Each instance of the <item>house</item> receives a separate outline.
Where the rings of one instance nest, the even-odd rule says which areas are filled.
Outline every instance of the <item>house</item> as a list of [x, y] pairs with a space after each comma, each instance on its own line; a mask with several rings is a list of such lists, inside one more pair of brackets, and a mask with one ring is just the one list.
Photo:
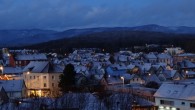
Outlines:
[[167, 83], [163, 83], [160, 87], [156, 92], [154, 95], [155, 99], [155, 103], [159, 108], [159, 110], [195, 110], [195, 85], [193, 84], [177, 83], [179, 84]]
[[3, 87], [5, 90], [7, 94], [10, 99], [21, 98], [23, 98], [27, 96], [27, 90], [26, 86], [24, 82], [24, 80], [0, 80], [0, 86], [4, 86]]
[[138, 65], [139, 67], [139, 71], [141, 75], [150, 74], [154, 74], [155, 73], [155, 69], [156, 68], [152, 67], [151, 63], [145, 63], [142, 65]]
[[11, 55], [10, 58], [10, 65], [14, 67], [16, 66], [21, 67], [23, 67], [29, 64], [31, 60], [32, 61], [47, 61], [48, 60], [45, 54], [41, 53], [36, 53], [38, 54], [33, 53], [35, 54], [21, 54]]
[[53, 64], [52, 64], [48, 61], [31, 61], [23, 70], [23, 77], [26, 85], [28, 89], [28, 96], [50, 96], [54, 97], [58, 95], [59, 93], [58, 83], [59, 81], [59, 76], [63, 73], [64, 67], [59, 65]]
[[167, 65], [171, 65], [172, 66], [173, 65], [173, 61], [171, 56], [170, 55], [165, 53], [162, 53], [157, 55], [157, 59], [159, 63], [166, 63]]
[[14, 80], [23, 79], [22, 75], [23, 71], [21, 67], [3, 67], [3, 72], [1, 72], [9, 78], [7, 79]]
[[174, 80], [181, 80], [183, 77], [176, 71], [178, 70], [164, 70], [163, 72], [158, 75], [158, 76], [161, 81]]
[[182, 62], [183, 60], [187, 60], [193, 62], [195, 62], [195, 54], [193, 53], [184, 53], [182, 54], [174, 55], [173, 58], [173, 64], [177, 64], [178, 62]]
[[189, 71], [195, 71], [195, 64], [188, 60], [183, 60], [183, 61], [178, 63], [177, 66], [178, 72], [184, 76], [185, 78], [186, 73]]
[[145, 57], [146, 61], [149, 63], [156, 63], [157, 62], [157, 58], [155, 54], [153, 53], [148, 53], [150, 54], [146, 54]]
[[153, 68], [155, 72], [153, 72], [157, 74], [157, 75], [163, 72], [164, 69], [163, 66], [162, 66], [158, 64], [154, 65], [152, 65]]
[[130, 80], [130, 84], [144, 84], [145, 82], [141, 77], [135, 74], [132, 74]]
[[143, 76], [142, 77], [145, 82], [145, 84], [149, 83], [150, 82], [157, 82], [155, 83], [161, 84], [161, 82], [159, 78], [158, 78], [156, 74], [148, 74], [147, 76], [147, 74]]

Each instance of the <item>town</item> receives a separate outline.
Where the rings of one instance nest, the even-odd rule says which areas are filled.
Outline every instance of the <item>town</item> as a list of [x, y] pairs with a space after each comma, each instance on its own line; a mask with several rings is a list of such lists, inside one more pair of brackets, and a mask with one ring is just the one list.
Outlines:
[[[10, 50], [7, 48], [2, 48], [2, 56], [0, 62], [0, 83], [1, 91], [0, 96], [1, 102], [0, 109], [7, 109], [65, 109], [70, 110], [79, 109], [86, 110], [102, 110], [106, 109], [111, 110], [177, 110], [195, 110], [195, 54], [186, 52], [181, 47], [171, 47], [167, 48], [162, 52], [132, 52], [128, 50], [123, 50], [113, 53], [108, 53], [103, 49], [101, 50], [96, 48], [74, 49], [74, 51], [70, 53], [64, 53], [64, 56], [59, 57], [58, 53], [42, 53], [37, 50], [30, 50], [26, 49], [16, 50]], [[63, 82], [63, 75], [68, 78], [67, 80], [73, 79], [74, 85], [69, 86], [65, 86], [67, 81]], [[71, 73], [75, 73], [76, 74], [72, 77]]]

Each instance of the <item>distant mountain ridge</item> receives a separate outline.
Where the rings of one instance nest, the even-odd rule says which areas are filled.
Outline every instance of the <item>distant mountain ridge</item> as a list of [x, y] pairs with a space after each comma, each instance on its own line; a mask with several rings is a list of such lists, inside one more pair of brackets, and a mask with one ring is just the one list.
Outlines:
[[60, 32], [51, 30], [32, 29], [20, 30], [0, 30], [0, 47], [20, 46], [30, 45], [39, 43], [46, 42], [53, 40], [61, 39], [65, 38], [69, 38], [81, 35], [86, 35], [94, 33], [102, 32], [121, 31], [137, 31], [156, 32], [166, 33], [181, 34], [195, 34], [195, 27], [188, 27], [184, 26], [174, 27], [169, 27], [152, 24], [148, 25], [139, 26], [131, 27], [104, 27], [94, 28], [76, 29], [71, 29]]

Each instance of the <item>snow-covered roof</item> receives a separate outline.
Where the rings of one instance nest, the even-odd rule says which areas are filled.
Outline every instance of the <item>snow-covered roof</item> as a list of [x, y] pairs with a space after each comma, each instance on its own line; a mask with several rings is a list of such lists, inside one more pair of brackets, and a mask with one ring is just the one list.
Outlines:
[[160, 86], [160, 87], [154, 95], [155, 97], [159, 97], [163, 98], [172, 99], [189, 100], [195, 101], [195, 85], [193, 84], [165, 84], [165, 83]]
[[47, 58], [45, 54], [41, 53], [39, 54], [20, 54], [16, 55], [15, 59], [18, 60], [47, 60]]
[[161, 67], [163, 66], [157, 64], [156, 65], [152, 65], [152, 67], [156, 70], [157, 70]]
[[120, 55], [119, 57], [119, 61], [124, 62], [128, 61], [127, 60], [127, 56], [123, 55]]
[[24, 89], [22, 88], [26, 86], [24, 86], [24, 81], [22, 80], [0, 80], [0, 85], [4, 87], [2, 88], [4, 88], [6, 92], [18, 91], [22, 91]]
[[143, 65], [139, 65], [139, 69], [140, 68], [142, 72], [146, 72], [150, 70], [151, 68], [152, 67], [150, 63], [146, 63]]
[[193, 53], [185, 53], [177, 55], [182, 57], [186, 56], [195, 56], [195, 54]]
[[131, 64], [129, 65], [127, 65], [127, 69], [131, 69], [135, 68], [135, 65]]
[[164, 70], [163, 73], [166, 78], [172, 78], [177, 72], [177, 70]]
[[183, 60], [183, 61], [179, 63], [182, 69], [183, 68], [195, 68], [195, 64], [191, 62], [188, 60]]
[[108, 74], [108, 75], [115, 76], [123, 76], [121, 75], [126, 74], [126, 70], [114, 70], [110, 67], [109, 66], [106, 70]]
[[29, 71], [33, 73], [48, 73], [52, 72], [57, 73], [62, 73], [64, 68], [64, 66], [57, 65], [55, 64], [51, 64], [47, 61], [31, 61], [23, 70], [23, 72], [25, 72]]
[[162, 54], [158, 54], [157, 57], [157, 58], [162, 59], [170, 59], [172, 57], [170, 55], [165, 53], [160, 53]]
[[153, 81], [160, 84], [161, 83], [160, 79], [155, 75], [157, 74], [150, 74], [152, 75], [147, 75], [142, 78], [148, 83], [149, 82], [151, 82]]
[[145, 57], [148, 59], [157, 59], [156, 55], [153, 53], [149, 53], [148, 55], [147, 53]]
[[3, 74], [15, 74], [22, 73], [23, 72], [22, 68], [18, 67], [4, 67], [3, 70]]

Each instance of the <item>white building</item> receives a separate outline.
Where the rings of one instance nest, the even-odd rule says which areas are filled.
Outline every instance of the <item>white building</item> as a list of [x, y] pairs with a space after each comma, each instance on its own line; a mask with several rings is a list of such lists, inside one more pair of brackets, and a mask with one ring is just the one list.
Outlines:
[[165, 83], [161, 85], [161, 86], [154, 95], [155, 99], [155, 103], [159, 108], [159, 110], [195, 110], [195, 84], [193, 83], [179, 83], [175, 84]]
[[184, 53], [184, 49], [183, 51], [180, 47], [173, 47], [169, 48], [165, 48], [167, 49], [163, 51], [166, 53], [170, 53], [168, 54], [173, 55]]
[[23, 72], [24, 70], [23, 74], [24, 80], [28, 90], [28, 96], [50, 96], [54, 97], [58, 95], [59, 93], [59, 89], [58, 85], [59, 81], [59, 76], [63, 73], [64, 67], [62, 66], [52, 64], [47, 61], [32, 61], [24, 68]]

